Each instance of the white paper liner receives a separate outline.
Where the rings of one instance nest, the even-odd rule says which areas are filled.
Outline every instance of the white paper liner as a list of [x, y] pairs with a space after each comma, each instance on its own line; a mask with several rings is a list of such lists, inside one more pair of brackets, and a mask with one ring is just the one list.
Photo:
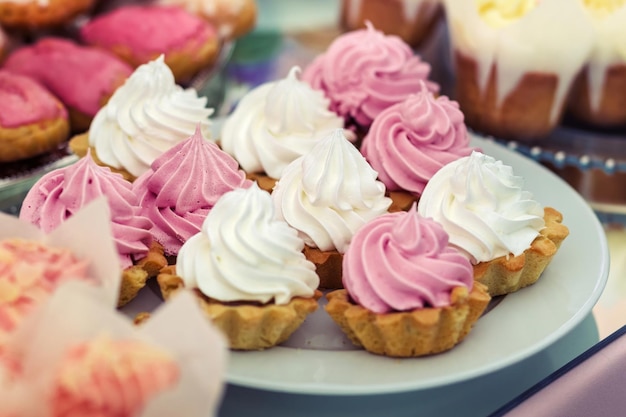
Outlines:
[[86, 259], [88, 263], [88, 274], [93, 284], [102, 288], [99, 293], [105, 304], [114, 307], [117, 303], [120, 284], [119, 261], [110, 225], [109, 208], [104, 196], [87, 205], [49, 234], [45, 233], [35, 226], [8, 214], [0, 213], [0, 240], [15, 239], [22, 239], [40, 242], [49, 247], [69, 249], [78, 259]]
[[22, 374], [10, 391], [0, 390], [0, 404], [11, 404], [5, 395], [12, 395], [11, 403], [19, 408], [20, 417], [44, 417], [48, 415], [45, 393], [51, 388], [56, 367], [67, 349], [76, 344], [92, 340], [103, 335], [113, 340], [135, 340], [144, 342], [165, 352], [177, 363], [180, 373], [178, 382], [170, 389], [161, 392], [151, 399], [139, 416], [144, 417], [206, 417], [215, 415], [222, 396], [228, 355], [227, 343], [221, 333], [204, 318], [192, 294], [184, 291], [168, 303], [164, 303], [144, 325], [138, 327], [128, 318], [114, 309], [111, 305], [103, 302], [102, 289], [77, 281], [63, 284], [36, 314], [30, 316], [16, 333], [7, 348], [7, 356], [20, 358]]

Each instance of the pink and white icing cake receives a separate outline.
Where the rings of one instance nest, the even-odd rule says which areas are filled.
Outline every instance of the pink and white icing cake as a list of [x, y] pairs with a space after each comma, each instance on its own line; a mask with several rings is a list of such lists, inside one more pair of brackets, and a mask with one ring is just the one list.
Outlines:
[[0, 127], [7, 128], [17, 128], [21, 126], [37, 123], [46, 120], [53, 120], [59, 118], [67, 120], [68, 116], [66, 109], [51, 93], [38, 83], [31, 78], [12, 73], [5, 70], [0, 70]]
[[91, 341], [79, 343], [69, 347], [57, 368], [55, 379], [48, 398], [50, 412], [49, 417], [138, 417], [144, 408], [154, 397], [167, 390], [174, 388], [179, 378], [179, 368], [175, 360], [166, 352], [138, 340], [115, 340], [102, 336]]
[[88, 262], [77, 258], [69, 249], [46, 246], [40, 242], [18, 239], [0, 240], [0, 353], [8, 338], [9, 334], [13, 332], [23, 318], [48, 297], [59, 285], [70, 280], [88, 280]]
[[383, 214], [364, 225], [355, 235], [343, 258], [343, 284], [352, 300], [367, 309], [376, 313], [384, 313], [432, 307], [442, 307], [450, 305], [450, 295], [453, 288], [462, 286], [471, 290], [473, 285], [473, 269], [469, 261], [456, 249], [448, 245], [448, 235], [438, 222], [418, 215], [414, 204], [409, 211]]
[[377, 179], [377, 174], [351, 142], [346, 137], [343, 129], [336, 129], [316, 144], [310, 152], [292, 162], [285, 169], [272, 194], [277, 216], [296, 229], [307, 245], [318, 248], [322, 251], [336, 250], [341, 253], [345, 252], [355, 232], [369, 221], [387, 211], [391, 203], [390, 199], [385, 196], [385, 185]]
[[470, 155], [472, 149], [469, 144], [469, 138], [462, 113], [457, 102], [451, 100], [445, 96], [436, 97], [422, 84], [421, 91], [408, 97], [402, 102], [394, 105], [381, 112], [373, 122], [368, 133], [363, 140], [360, 150], [374, 170], [378, 171], [378, 177], [388, 190], [402, 190], [417, 195], [421, 194], [426, 184], [435, 173], [445, 165], [461, 157]]
[[40, 178], [33, 186], [24, 199], [19, 217], [37, 226], [47, 233], [53, 230], [90, 202], [101, 196], [105, 196], [110, 209], [112, 230], [122, 269], [132, 266], [134, 260], [138, 260], [147, 254], [152, 238], [149, 231], [153, 223], [141, 214], [138, 198], [131, 189], [131, 184], [119, 174], [114, 173], [107, 167], [102, 167], [96, 164], [88, 153], [76, 163], [67, 167], [54, 170]]
[[397, 36], [387, 36], [368, 23], [366, 29], [348, 32], [336, 38], [324, 54], [319, 55], [304, 71], [302, 79], [310, 84], [316, 89], [322, 90], [331, 101], [330, 109], [344, 118], [348, 126], [354, 125], [367, 129], [378, 114], [388, 107], [404, 100], [408, 95], [420, 91], [420, 82], [425, 82], [430, 91], [438, 92], [439, 86], [428, 79], [430, 72], [430, 65], [413, 52], [411, 48]]
[[287, 76], [283, 79], [263, 84], [246, 94], [241, 100], [233, 112], [225, 121], [221, 132], [220, 143], [222, 149], [234, 157], [247, 173], [266, 173], [270, 178], [279, 179], [283, 170], [289, 163], [308, 152], [316, 143], [334, 129], [343, 127], [344, 123], [343, 119], [329, 109], [330, 102], [320, 90], [315, 90], [308, 84], [298, 79], [300, 67], [292, 67]]
[[233, 190], [225, 194], [207, 216], [201, 231], [186, 242], [181, 249], [177, 260], [176, 271], [183, 279], [187, 288], [197, 288], [208, 297], [224, 302], [239, 301], [251, 301], [265, 303], [273, 301], [278, 305], [288, 304], [294, 296], [312, 297], [320, 282], [314, 264], [307, 260], [303, 253], [304, 243], [296, 231], [285, 222], [274, 215], [274, 209], [269, 192], [259, 189], [255, 182], [250, 188]]
[[434, 175], [425, 187], [418, 204], [418, 211], [422, 216], [431, 218], [440, 223], [449, 235], [450, 243], [462, 252], [473, 264], [489, 261], [502, 256], [521, 255], [530, 245], [544, 227], [544, 209], [533, 197], [531, 193], [523, 189], [524, 182], [523, 178], [514, 174], [512, 167], [490, 156], [474, 151], [471, 155], [456, 160], [445, 166]]
[[176, 83], [171, 69], [165, 64], [163, 54], [159, 58], [139, 66], [122, 86], [118, 88], [108, 102], [94, 117], [89, 130], [89, 145], [94, 148], [100, 160], [108, 166], [126, 170], [136, 178], [150, 169], [151, 163], [165, 152], [186, 139], [193, 134], [199, 122], [202, 132], [206, 137], [209, 133], [210, 127], [209, 117], [214, 110], [206, 107], [207, 98], [199, 96], [197, 91], [192, 88], [184, 89]]
[[237, 162], [214, 143], [203, 138], [199, 125], [194, 134], [155, 159], [150, 169], [133, 183], [132, 190], [137, 196], [142, 215], [150, 219], [153, 224], [151, 231], [156, 241], [162, 244], [167, 255], [176, 255], [184, 242], [200, 231], [205, 218], [222, 195], [236, 188], [248, 187], [253, 183], [245, 178], [245, 173], [239, 169]]
[[110, 49], [117, 47], [129, 48], [137, 59], [145, 62], [153, 58], [155, 54], [175, 52], [185, 50], [191, 54], [202, 47], [210, 40], [216, 38], [217, 34], [212, 25], [197, 16], [186, 11], [182, 7], [149, 5], [125, 5], [106, 14], [97, 16], [81, 27], [80, 32], [81, 39], [86, 43]]
[[95, 115], [102, 105], [102, 100], [113, 92], [113, 88], [132, 73], [132, 68], [116, 57], [100, 49], [79, 45], [72, 41], [66, 39], [47, 37], [38, 41], [34, 44], [22, 47], [11, 53], [3, 64], [3, 68], [12, 72], [32, 77], [46, 87], [67, 106], [90, 116]]

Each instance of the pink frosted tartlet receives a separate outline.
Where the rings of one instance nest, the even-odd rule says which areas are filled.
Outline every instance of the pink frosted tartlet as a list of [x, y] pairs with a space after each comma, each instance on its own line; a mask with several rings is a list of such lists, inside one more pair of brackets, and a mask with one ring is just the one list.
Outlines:
[[154, 244], [150, 230], [153, 224], [148, 218], [141, 215], [138, 197], [133, 193], [130, 183], [123, 179], [121, 175], [113, 173], [107, 168], [98, 166], [88, 155], [76, 163], [67, 167], [55, 170], [43, 176], [31, 189], [24, 199], [19, 218], [37, 226], [45, 232], [53, 231], [81, 208], [98, 197], [105, 196], [110, 209], [112, 231], [119, 257], [120, 265], [124, 272], [120, 292], [120, 305], [127, 304], [145, 284], [148, 278], [156, 275], [166, 262], [162, 254], [162, 249], [158, 244]]
[[438, 353], [450, 349], [464, 339], [489, 303], [490, 297], [483, 285], [474, 282], [472, 265], [460, 252], [448, 245], [448, 235], [438, 223], [418, 215], [414, 204], [410, 211], [385, 214], [372, 220], [357, 231], [343, 259], [343, 282], [345, 289], [329, 293], [326, 311], [356, 345], [361, 346], [371, 353], [397, 357], [412, 357]]
[[469, 156], [472, 151], [463, 115], [457, 103], [444, 96], [435, 97], [423, 83], [421, 91], [408, 97], [402, 102], [394, 105], [381, 112], [374, 121], [361, 146], [361, 151], [374, 170], [378, 172], [378, 179], [384, 183], [396, 208], [407, 210], [422, 192], [426, 184], [435, 173], [445, 165], [461, 157]]
[[164, 153], [152, 163], [151, 169], [138, 178], [133, 184], [133, 190], [138, 197], [142, 215], [150, 219], [153, 224], [151, 231], [156, 240], [162, 245], [167, 255], [176, 256], [182, 245], [192, 236], [198, 233], [208, 213], [223, 194], [237, 188], [247, 188], [253, 183], [246, 179], [244, 172], [238, 168], [237, 162], [214, 143], [205, 139], [198, 128], [193, 135]]
[[213, 25], [180, 7], [151, 5], [143, 6], [128, 5], [97, 16], [83, 26], [80, 31], [80, 39], [85, 43], [111, 52], [135, 68], [164, 54], [166, 63], [172, 71], [177, 82], [187, 81], [201, 70], [210, 66], [218, 56], [220, 46], [218, 37]]
[[65, 104], [69, 111], [72, 130], [78, 132], [86, 130], [95, 114], [107, 101], [117, 87], [121, 85], [132, 72], [132, 68], [115, 56], [98, 48], [82, 46], [70, 40], [50, 37], [43, 38], [32, 45], [25, 46], [14, 51], [6, 60], [3, 66], [8, 71], [32, 77], [46, 87]]
[[387, 107], [402, 101], [409, 95], [420, 91], [420, 82], [426, 82], [429, 91], [436, 92], [440, 89], [436, 83], [429, 81], [430, 65], [413, 52], [409, 46], [396, 36], [387, 36], [368, 23], [367, 28], [346, 33], [335, 39], [326, 52], [317, 57], [304, 71], [302, 79], [317, 89], [322, 90], [331, 101], [330, 109], [345, 118], [347, 127], [354, 127], [363, 132], [367, 130], [376, 116]]
[[9, 72], [4, 70], [0, 70], [0, 163], [17, 161], [42, 154], [54, 149], [60, 144], [68, 139], [69, 129], [68, 114], [63, 104], [38, 83], [30, 78]]

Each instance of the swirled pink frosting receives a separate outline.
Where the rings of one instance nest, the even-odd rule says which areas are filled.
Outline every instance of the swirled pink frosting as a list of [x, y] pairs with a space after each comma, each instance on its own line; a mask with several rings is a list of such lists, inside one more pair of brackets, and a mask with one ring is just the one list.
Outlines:
[[443, 166], [457, 159], [471, 154], [472, 149], [469, 145], [469, 140], [463, 114], [460, 110], [458, 103], [445, 96], [435, 97], [422, 83], [421, 91], [408, 97], [402, 102], [394, 105], [381, 112], [373, 122], [368, 133], [362, 142], [361, 151], [370, 164], [379, 173], [379, 178], [389, 190], [404, 190], [416, 195], [421, 194], [427, 182]]
[[81, 39], [88, 44], [102, 46], [107, 48], [122, 47], [129, 48], [137, 56], [146, 61], [153, 59], [155, 54], [168, 53], [183, 47], [201, 49], [209, 40], [217, 38], [217, 33], [213, 26], [206, 21], [180, 7], [152, 5], [125, 5], [105, 14], [96, 17], [84, 25], [80, 31]]
[[133, 261], [145, 255], [152, 241], [150, 230], [152, 223], [148, 218], [141, 215], [138, 198], [132, 191], [130, 182], [124, 180], [120, 174], [113, 173], [109, 168], [98, 166], [88, 154], [76, 163], [67, 167], [55, 170], [43, 176], [31, 189], [24, 200], [19, 217], [41, 228], [45, 233], [54, 229], [88, 203], [100, 196], [105, 196], [110, 207], [112, 232], [123, 270], [132, 265]]
[[388, 36], [375, 29], [368, 22], [368, 28], [361, 30], [352, 31], [338, 37], [329, 47], [325, 53], [318, 56], [303, 72], [302, 80], [308, 82], [316, 89], [322, 90], [331, 101], [330, 109], [345, 118], [349, 126], [354, 123], [359, 127], [369, 127], [375, 117], [386, 108], [403, 100], [409, 95], [419, 91], [421, 82], [426, 82], [429, 90], [437, 93], [439, 86], [435, 83], [427, 80], [430, 73], [430, 65], [414, 54], [410, 47], [397, 36]]
[[59, 118], [67, 120], [68, 116], [66, 109], [51, 93], [35, 81], [28, 77], [11, 73], [5, 70], [0, 70], [0, 126], [7, 128], [12, 128], [35, 123], [44, 120], [53, 120]]
[[357, 231], [343, 259], [343, 284], [353, 301], [376, 313], [384, 313], [394, 311], [405, 311], [427, 307], [442, 307], [450, 304], [450, 293], [454, 287], [464, 286], [471, 290], [473, 283], [473, 270], [469, 261], [459, 252], [448, 245], [448, 235], [436, 221], [419, 216], [414, 205], [408, 212], [398, 212], [385, 214], [374, 219]]
[[238, 164], [231, 156], [224, 152], [214, 143], [203, 138], [198, 127], [194, 135], [164, 153], [152, 163], [151, 169], [138, 178], [133, 184], [133, 189], [139, 197], [143, 215], [147, 216], [154, 224], [152, 233], [156, 240], [163, 245], [166, 255], [176, 255], [184, 242], [200, 231], [207, 214], [223, 194], [236, 188], [247, 188], [253, 183], [245, 178], [245, 173], [238, 168]]
[[12, 239], [0, 241], [0, 352], [6, 341], [8, 335], [14, 330], [24, 317], [43, 301], [61, 284], [69, 280], [89, 280], [88, 269], [88, 262], [77, 258], [68, 249], [48, 247], [39, 242], [24, 240]]
[[109, 96], [120, 81], [128, 77], [132, 72], [132, 68], [115, 56], [98, 48], [79, 45], [69, 40], [51, 37], [45, 37], [34, 44], [22, 47], [10, 54], [2, 66], [8, 71], [32, 77], [46, 87], [66, 105], [90, 116], [94, 116], [101, 106], [103, 98]]
[[113, 340], [104, 337], [78, 344], [70, 347], [59, 364], [53, 388], [50, 393], [50, 417], [138, 417], [147, 404], [160, 393], [173, 387], [179, 379], [180, 371], [176, 362], [165, 352], [145, 343], [131, 340]]

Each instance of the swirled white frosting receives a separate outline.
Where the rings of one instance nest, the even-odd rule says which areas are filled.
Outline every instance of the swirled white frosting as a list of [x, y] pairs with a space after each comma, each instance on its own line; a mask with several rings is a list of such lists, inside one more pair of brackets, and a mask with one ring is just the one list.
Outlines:
[[174, 77], [161, 54], [159, 58], [138, 67], [122, 86], [116, 90], [106, 105], [98, 111], [91, 124], [89, 132], [89, 146], [94, 147], [100, 160], [111, 167], [125, 170], [137, 177], [148, 170], [152, 162], [163, 153], [192, 135], [200, 122], [202, 134], [207, 138], [210, 133], [209, 117], [214, 110], [206, 107], [207, 97], [199, 97], [195, 89], [185, 89], [175, 84]]
[[344, 123], [343, 119], [329, 109], [330, 102], [321, 91], [315, 90], [306, 83], [299, 80], [297, 76], [300, 71], [300, 67], [293, 67], [286, 78], [273, 82], [266, 83], [249, 92], [240, 102], [235, 110], [224, 123], [220, 141], [222, 149], [231, 155], [237, 160], [244, 171], [251, 173], [265, 172], [269, 176], [276, 179], [280, 178], [283, 170], [289, 163], [308, 152], [321, 139], [329, 134], [331, 130], [343, 127]]
[[315, 271], [315, 267], [303, 254], [304, 243], [295, 230], [282, 221], [275, 218], [270, 194], [254, 185], [247, 189], [237, 189], [223, 195], [208, 215], [200, 232], [192, 237], [182, 246], [177, 259], [176, 273], [183, 278], [186, 287], [197, 288], [208, 297], [224, 302], [237, 301], [254, 301], [264, 303], [274, 300], [275, 304], [285, 304], [296, 296], [311, 297], [319, 284], [319, 279]]
[[377, 174], [354, 146], [345, 137], [343, 129], [336, 129], [317, 143], [310, 152], [294, 161], [286, 167], [272, 194], [277, 215], [297, 230], [308, 246], [317, 247], [322, 251], [337, 250], [341, 253], [345, 252], [355, 232], [368, 221], [386, 212], [391, 203], [390, 199], [385, 196], [385, 185], [377, 179]]
[[425, 217], [429, 217], [440, 223], [449, 235], [451, 244], [464, 252], [474, 264], [491, 260], [500, 256], [519, 255], [527, 249], [545, 225], [543, 207], [535, 200], [530, 192], [523, 190], [523, 177], [515, 176], [511, 167], [491, 157], [475, 151], [470, 156], [459, 159], [441, 168], [426, 185], [418, 204], [418, 213]]

